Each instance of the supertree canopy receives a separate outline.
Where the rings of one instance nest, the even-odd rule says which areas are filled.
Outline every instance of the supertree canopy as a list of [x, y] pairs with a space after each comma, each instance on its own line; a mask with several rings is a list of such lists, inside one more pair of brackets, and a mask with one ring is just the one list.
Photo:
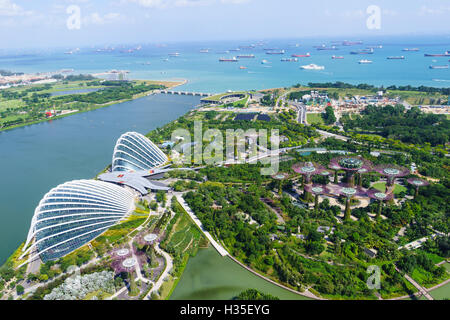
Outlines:
[[278, 191], [281, 196], [283, 184], [283, 181], [289, 177], [289, 174], [285, 173], [279, 173], [277, 174], [271, 175], [272, 179], [280, 181], [279, 182]]
[[425, 180], [417, 178], [414, 177], [414, 178], [407, 179], [407, 182], [410, 184], [415, 187], [415, 198], [418, 194], [420, 186], [421, 187], [428, 186], [429, 184], [429, 182]]
[[319, 195], [325, 194], [330, 192], [330, 188], [324, 185], [316, 184], [305, 185], [305, 190], [309, 192], [315, 196], [315, 208], [317, 211], [318, 207], [318, 199]]
[[310, 182], [311, 177], [314, 175], [320, 174], [324, 171], [326, 171], [325, 167], [319, 164], [311, 162], [301, 162], [303, 163], [298, 163], [293, 165], [292, 168], [295, 172], [300, 174], [304, 176], [307, 184], [311, 183]]
[[380, 217], [382, 209], [382, 205], [383, 201], [389, 201], [393, 199], [394, 198], [394, 194], [392, 192], [386, 193], [380, 191], [376, 189], [371, 189], [367, 191], [367, 195], [372, 199], [380, 201], [379, 202], [378, 210], [377, 215], [377, 217]]
[[366, 191], [360, 187], [358, 186], [353, 186], [349, 184], [340, 184], [332, 190], [340, 196], [344, 196], [346, 198], [344, 219], [346, 220], [350, 218], [350, 202], [351, 198], [358, 196], [364, 196], [366, 195]]
[[330, 161], [330, 168], [334, 170], [342, 170], [346, 171], [347, 175], [347, 180], [351, 187], [354, 185], [354, 174], [359, 173], [361, 174], [372, 170], [372, 166], [371, 162], [359, 156], [342, 156], [334, 158]]
[[374, 170], [387, 178], [387, 186], [393, 186], [395, 179], [399, 177], [403, 177], [408, 175], [410, 174], [410, 170], [404, 167], [392, 164], [384, 164], [375, 167]]
[[[307, 185], [311, 183], [311, 178], [313, 175], [317, 175], [322, 173], [323, 171], [327, 171], [325, 167], [319, 164], [311, 162], [301, 162], [303, 163], [298, 163], [293, 165], [292, 168], [295, 172], [301, 174], [304, 178]], [[308, 192], [305, 188], [304, 197], [305, 201], [312, 201], [311, 194], [312, 193]]]

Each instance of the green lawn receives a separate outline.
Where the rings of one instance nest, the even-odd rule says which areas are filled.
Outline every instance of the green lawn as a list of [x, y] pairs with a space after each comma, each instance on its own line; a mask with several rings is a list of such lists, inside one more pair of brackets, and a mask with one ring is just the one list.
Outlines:
[[307, 123], [310, 124], [318, 123], [319, 124], [324, 124], [323, 118], [321, 113], [307, 113]]
[[[384, 182], [378, 182], [374, 184], [373, 183], [372, 187], [379, 190], [383, 192], [386, 190], [386, 183]], [[394, 194], [398, 194], [402, 192], [406, 192], [406, 187], [396, 184], [395, 183], [394, 190]]]

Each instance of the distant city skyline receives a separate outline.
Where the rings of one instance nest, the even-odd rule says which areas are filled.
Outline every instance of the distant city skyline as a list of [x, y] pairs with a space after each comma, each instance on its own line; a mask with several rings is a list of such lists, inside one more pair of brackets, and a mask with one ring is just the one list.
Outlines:
[[262, 39], [316, 37], [364, 37], [408, 34], [413, 35], [442, 35], [450, 40], [450, 25], [447, 20], [450, 15], [450, 2], [446, 0], [402, 0], [394, 1], [382, 0], [310, 1], [306, 2], [295, 0], [101, 0], [46, 0], [38, 1], [16, 0], [0, 0], [0, 20], [2, 48], [65, 47], [92, 46], [113, 43], [145, 43], [193, 41]]

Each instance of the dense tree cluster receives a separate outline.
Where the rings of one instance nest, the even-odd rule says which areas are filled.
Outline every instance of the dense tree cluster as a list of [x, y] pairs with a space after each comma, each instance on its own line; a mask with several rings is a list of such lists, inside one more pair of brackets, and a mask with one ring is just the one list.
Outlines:
[[414, 107], [405, 112], [404, 106], [400, 105], [383, 107], [369, 106], [359, 115], [354, 115], [351, 119], [348, 115], [344, 115], [341, 119], [345, 130], [354, 130], [366, 132], [375, 133], [387, 138], [400, 140], [407, 143], [420, 144], [430, 143], [432, 146], [443, 145], [449, 142], [450, 136], [450, 121], [446, 119], [445, 115], [430, 114], [421, 112], [418, 108]]

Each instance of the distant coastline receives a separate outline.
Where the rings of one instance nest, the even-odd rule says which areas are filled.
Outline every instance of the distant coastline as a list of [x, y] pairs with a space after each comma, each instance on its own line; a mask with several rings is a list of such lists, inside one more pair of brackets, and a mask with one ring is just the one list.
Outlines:
[[[121, 103], [138, 99], [153, 93], [156, 90], [150, 90], [145, 92], [134, 95], [131, 99], [124, 99], [112, 101], [104, 104], [94, 105], [86, 109], [67, 113], [65, 114], [57, 115], [52, 117], [29, 122], [27, 122], [3, 128], [0, 128], [0, 132], [2, 132], [27, 126], [50, 121], [61, 119], [69, 116], [82, 113], [96, 110], [102, 108]], [[179, 86], [186, 84], [188, 81], [185, 79], [181, 79], [176, 81], [160, 80], [140, 80], [136, 79], [131, 81], [142, 81], [147, 83], [164, 85], [168, 89], [172, 89]], [[24, 89], [30, 86], [23, 86]]]

